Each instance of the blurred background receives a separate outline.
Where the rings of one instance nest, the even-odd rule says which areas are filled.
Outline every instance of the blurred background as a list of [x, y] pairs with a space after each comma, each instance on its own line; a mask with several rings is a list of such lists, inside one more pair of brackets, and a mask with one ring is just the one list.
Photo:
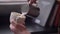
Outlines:
[[[40, 9], [40, 15], [36, 18], [40, 19], [41, 22], [39, 23], [40, 27], [39, 31], [33, 32], [30, 33], [35, 34], [58, 34], [60, 31], [60, 0], [38, 0], [39, 2], [38, 1], [38, 6]], [[0, 5], [0, 34], [13, 34], [13, 32], [11, 32], [10, 28], [9, 30], [9, 26], [10, 22], [9, 23], [10, 13], [13, 11], [11, 10], [15, 10], [19, 8], [19, 5], [4, 5]], [[0, 3], [1, 4], [1, 1]], [[37, 30], [38, 30], [38, 29], [37, 28]]]

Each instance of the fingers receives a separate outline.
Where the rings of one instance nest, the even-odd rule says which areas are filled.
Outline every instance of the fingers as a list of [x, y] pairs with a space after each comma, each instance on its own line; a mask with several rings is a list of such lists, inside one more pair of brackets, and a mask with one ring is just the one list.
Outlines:
[[16, 30], [16, 29], [11, 23], [10, 26], [11, 31], [15, 32]]
[[13, 33], [14, 31], [14, 34], [20, 34], [20, 31], [17, 29], [16, 28], [14, 25], [10, 24], [10, 28]]
[[26, 28], [23, 24], [19, 24], [14, 21], [12, 21], [10, 25], [10, 28], [13, 32], [18, 31], [22, 31], [26, 30]]
[[21, 31], [22, 31], [26, 30], [26, 27], [22, 24], [17, 24], [15, 27]]
[[[27, 28], [23, 25], [25, 24], [20, 23], [16, 23], [15, 21], [12, 21], [12, 24], [18, 29], [23, 30]], [[21, 20], [21, 22], [22, 22], [22, 21]]]

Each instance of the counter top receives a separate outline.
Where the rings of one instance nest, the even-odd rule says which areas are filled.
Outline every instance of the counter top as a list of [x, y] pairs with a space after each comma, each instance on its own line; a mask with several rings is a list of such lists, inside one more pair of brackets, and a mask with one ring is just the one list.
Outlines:
[[0, 0], [0, 5], [16, 5], [19, 4], [17, 5], [22, 4], [28, 4], [27, 0]]

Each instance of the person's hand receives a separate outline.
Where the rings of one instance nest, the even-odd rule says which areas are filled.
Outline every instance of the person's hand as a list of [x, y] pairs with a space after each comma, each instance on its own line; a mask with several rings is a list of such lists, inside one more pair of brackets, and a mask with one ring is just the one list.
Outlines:
[[10, 28], [13, 33], [14, 31], [14, 34], [30, 34], [30, 32], [28, 32], [26, 27], [24, 26], [25, 22], [23, 20], [19, 22], [21, 23], [17, 23], [14, 19], [12, 20], [11, 20], [10, 24]]

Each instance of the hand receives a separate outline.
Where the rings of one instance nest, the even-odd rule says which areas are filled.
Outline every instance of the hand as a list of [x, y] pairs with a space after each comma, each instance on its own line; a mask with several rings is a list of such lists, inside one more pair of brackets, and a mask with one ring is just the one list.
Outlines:
[[20, 23], [17, 23], [14, 19], [12, 20], [11, 20], [10, 24], [10, 28], [13, 33], [14, 31], [14, 34], [30, 34], [30, 32], [28, 32], [26, 27], [24, 26], [25, 22], [22, 20], [20, 20]]

